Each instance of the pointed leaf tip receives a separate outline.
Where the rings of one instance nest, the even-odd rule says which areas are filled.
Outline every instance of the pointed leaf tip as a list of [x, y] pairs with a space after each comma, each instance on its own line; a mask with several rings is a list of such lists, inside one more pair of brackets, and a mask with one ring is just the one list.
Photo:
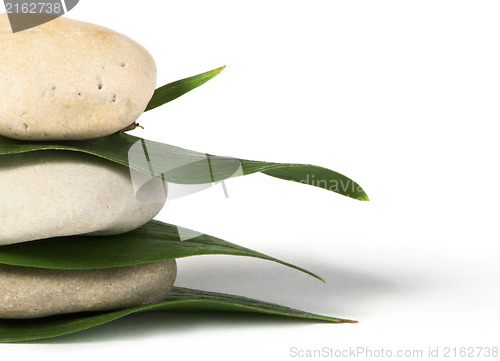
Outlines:
[[156, 89], [150, 101], [145, 110], [145, 112], [163, 105], [173, 100], [202, 85], [222, 72], [226, 66], [224, 66], [193, 76], [170, 83]]

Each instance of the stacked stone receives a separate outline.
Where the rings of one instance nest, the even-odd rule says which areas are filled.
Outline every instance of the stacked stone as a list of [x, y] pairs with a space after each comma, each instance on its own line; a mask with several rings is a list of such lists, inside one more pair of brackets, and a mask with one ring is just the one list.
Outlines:
[[[154, 91], [156, 83], [156, 68], [154, 60], [144, 48], [126, 36], [102, 27], [60, 17], [35, 28], [12, 34], [6, 14], [0, 16], [0, 135], [24, 141], [63, 141], [92, 139], [112, 134], [134, 123], [146, 107]], [[133, 230], [152, 220], [163, 207], [166, 198], [153, 202], [144, 202], [136, 197], [128, 168], [88, 154], [63, 150], [44, 150], [12, 155], [0, 155], [0, 246], [55, 237], [85, 234], [99, 236], [118, 234]], [[116, 309], [154, 303], [163, 299], [172, 288], [176, 275], [175, 259], [147, 264], [97, 270], [55, 270], [5, 265], [0, 265], [0, 318], [30, 318], [72, 312]]]

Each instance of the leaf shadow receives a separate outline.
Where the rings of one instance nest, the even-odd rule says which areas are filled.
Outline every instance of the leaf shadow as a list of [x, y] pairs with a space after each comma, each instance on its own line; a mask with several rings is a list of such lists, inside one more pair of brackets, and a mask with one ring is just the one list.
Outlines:
[[203, 262], [187, 259], [185, 269], [183, 264], [179, 264], [179, 271], [176, 285], [225, 293], [232, 293], [248, 297], [260, 299], [315, 313], [333, 314], [337, 317], [356, 319], [366, 308], [367, 300], [373, 301], [378, 298], [406, 293], [416, 286], [413, 279], [409, 279], [396, 274], [392, 277], [388, 277], [376, 269], [366, 269], [362, 270], [322, 263], [316, 260], [294, 260], [294, 263], [312, 271], [324, 279], [325, 283], [312, 278], [308, 275], [275, 263], [246, 258], [238, 260], [236, 256], [218, 263], [217, 257], [223, 256], [210, 256], [211, 260]]
[[[326, 284], [313, 279], [309, 276], [269, 262], [259, 262], [259, 267], [232, 266], [228, 272], [228, 262], [216, 262], [217, 256], [208, 261], [209, 266], [204, 262], [194, 263], [185, 268], [181, 265], [176, 286], [187, 287], [240, 295], [275, 303], [315, 313], [359, 320], [370, 313], [368, 305], [374, 300], [407, 291], [409, 286], [406, 282], [398, 282], [394, 279], [384, 279], [370, 273], [322, 264], [314, 263], [314, 271], [324, 277]], [[202, 329], [254, 327], [273, 327], [285, 325], [289, 327], [301, 327], [319, 322], [302, 319], [294, 319], [271, 315], [244, 313], [201, 312], [156, 312], [131, 315], [104, 325], [75, 333], [51, 339], [37, 341], [34, 343], [53, 344], [120, 341], [127, 339], [138, 339], [159, 334], [176, 335]], [[341, 327], [344, 325], [332, 325], [332, 327]]]

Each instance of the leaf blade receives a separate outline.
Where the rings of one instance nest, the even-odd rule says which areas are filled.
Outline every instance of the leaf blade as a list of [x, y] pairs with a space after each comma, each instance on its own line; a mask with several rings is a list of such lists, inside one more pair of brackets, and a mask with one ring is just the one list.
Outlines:
[[[112, 236], [90, 236], [80, 235], [47, 239], [7, 245], [0, 247], [0, 263], [16, 266], [66, 270], [99, 269], [134, 265], [193, 256], [210, 255], [230, 255], [257, 258], [278, 263], [305, 273], [324, 282], [321, 277], [305, 269], [244, 247], [225, 241], [221, 239], [189, 230], [159, 221], [154, 220], [139, 228], [126, 233]], [[184, 234], [194, 234], [192, 238], [181, 240], [180, 231]]]
[[145, 112], [156, 108], [180, 97], [190, 91], [204, 84], [222, 72], [226, 68], [223, 66], [194, 76], [193, 76], [170, 83], [156, 89], [150, 101], [145, 110]]
[[[0, 155], [16, 154], [33, 151], [56, 150], [78, 151], [97, 156], [146, 174], [158, 177], [164, 176], [168, 182], [180, 184], [202, 184], [215, 182], [234, 177], [248, 175], [260, 172], [278, 178], [321, 188], [355, 199], [365, 201], [370, 200], [360, 185], [349, 178], [337, 172], [319, 166], [302, 164], [265, 162], [218, 156], [189, 150], [175, 146], [147, 140], [124, 133], [116, 133], [109, 136], [90, 140], [76, 141], [29, 142], [0, 137]], [[146, 163], [143, 152], [144, 148], [141, 143], [146, 146], [151, 160]], [[152, 163], [156, 172], [152, 174], [150, 170]]]
[[333, 317], [319, 315], [271, 303], [245, 297], [178, 287], [174, 287], [169, 295], [164, 301], [153, 305], [141, 306], [122, 310], [97, 313], [88, 313], [70, 314], [37, 319], [21, 320], [0, 320], [0, 342], [18, 342], [39, 340], [57, 337], [81, 331], [104, 324], [135, 313], [160, 311], [165, 312], [238, 312], [255, 313], [332, 323], [356, 323], [356, 321]]

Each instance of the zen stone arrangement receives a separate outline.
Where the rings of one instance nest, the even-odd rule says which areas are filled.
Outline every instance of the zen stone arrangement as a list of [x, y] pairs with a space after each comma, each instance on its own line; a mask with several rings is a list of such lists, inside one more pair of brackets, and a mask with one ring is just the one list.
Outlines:
[[[279, 263], [325, 282], [321, 277], [301, 267], [215, 237], [153, 219], [165, 205], [169, 183], [176, 186], [209, 185], [234, 177], [259, 173], [300, 184], [306, 184], [366, 202], [369, 197], [355, 181], [330, 169], [308, 164], [280, 163], [223, 157], [148, 140], [125, 133], [137, 126], [136, 120], [142, 113], [159, 107], [200, 86], [222, 72], [222, 67], [156, 88], [156, 65], [151, 55], [139, 44], [125, 36], [103, 27], [61, 17], [33, 28], [12, 33], [6, 13], [0, 15], [0, 342], [30, 341], [61, 336], [104, 324], [137, 312], [178, 312], [215, 311], [256, 313], [334, 323], [356, 323], [348, 319], [324, 316], [244, 297], [173, 286], [177, 273], [176, 259], [212, 254], [251, 257]], [[248, 219], [248, 226], [259, 230], [258, 215]], [[171, 186], [170, 197], [176, 192]]]

